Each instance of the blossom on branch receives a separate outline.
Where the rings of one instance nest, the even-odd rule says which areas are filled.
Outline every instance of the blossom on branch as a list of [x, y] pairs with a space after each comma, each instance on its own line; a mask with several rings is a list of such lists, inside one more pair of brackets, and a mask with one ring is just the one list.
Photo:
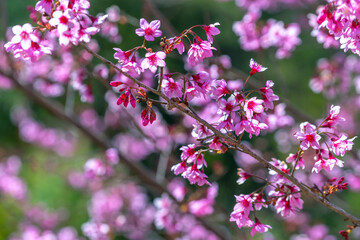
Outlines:
[[158, 20], [151, 21], [150, 24], [143, 18], [141, 18], [140, 21], [140, 28], [136, 29], [136, 31], [135, 31], [138, 36], [144, 36], [146, 41], [154, 41], [155, 39], [155, 37], [159, 37], [162, 35], [162, 31], [160, 29], [159, 31], [160, 25], [160, 21]]

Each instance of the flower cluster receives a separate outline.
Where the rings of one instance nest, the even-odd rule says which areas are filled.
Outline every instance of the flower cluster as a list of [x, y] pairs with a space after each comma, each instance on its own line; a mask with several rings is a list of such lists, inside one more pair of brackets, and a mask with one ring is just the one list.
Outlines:
[[268, 207], [264, 204], [264, 200], [261, 194], [254, 195], [250, 194], [251, 195], [245, 195], [241, 194], [241, 195], [235, 197], [237, 202], [232, 213], [231, 214], [230, 221], [235, 221], [239, 228], [246, 227], [252, 227], [251, 234], [253, 237], [257, 233], [263, 233], [267, 231], [273, 227], [263, 224], [259, 221], [257, 217], [255, 217], [254, 221], [249, 218], [250, 212], [255, 210], [259, 210], [263, 207]]
[[6, 51], [13, 51], [14, 57], [17, 58], [21, 58], [27, 60], [35, 61], [39, 59], [42, 55], [47, 54], [51, 54], [51, 47], [46, 44], [46, 41], [40, 38], [40, 34], [38, 31], [34, 31], [34, 29], [28, 22], [22, 26], [17, 25], [12, 28], [12, 31], [14, 35], [11, 40], [11, 41], [4, 45]]
[[[352, 149], [353, 141], [356, 137], [349, 139], [346, 135], [338, 133], [335, 126], [341, 122], [345, 121], [345, 119], [339, 116], [341, 107], [332, 105], [329, 114], [318, 126], [305, 122], [300, 125], [300, 130], [294, 134], [295, 138], [300, 141], [300, 145], [296, 154], [292, 154], [288, 159], [292, 159], [291, 161], [296, 166], [300, 159], [300, 164], [303, 166], [301, 157], [306, 150], [311, 149], [315, 149], [315, 154], [314, 158], [315, 162], [312, 171], [317, 173], [323, 169], [329, 173], [335, 165], [343, 168], [343, 161], [339, 160], [336, 156], [344, 156], [346, 152]], [[326, 137], [322, 144], [320, 141], [324, 138], [322, 137]], [[296, 161], [293, 160], [296, 156]]]
[[272, 10], [277, 9], [282, 6], [285, 5], [288, 7], [294, 7], [303, 6], [310, 3], [314, 2], [316, 0], [274, 0], [270, 1], [266, 0], [235, 0], [236, 5], [241, 8], [244, 8], [248, 10]]
[[12, 117], [14, 123], [18, 126], [19, 130], [19, 134], [21, 138], [24, 142], [30, 143], [38, 146], [52, 151], [63, 157], [67, 157], [71, 156], [74, 150], [76, 143], [76, 139], [71, 133], [52, 128], [49, 128], [31, 118], [27, 112], [23, 109], [18, 108], [14, 112]]
[[300, 26], [294, 22], [290, 24], [285, 27], [283, 22], [272, 19], [267, 20], [266, 24], [259, 24], [258, 22], [261, 16], [261, 12], [257, 11], [248, 11], [241, 21], [238, 21], [233, 24], [233, 30], [236, 35], [240, 37], [239, 41], [243, 49], [247, 51], [258, 51], [262, 49], [266, 49], [272, 47], [277, 48], [276, 54], [276, 58], [281, 59], [290, 57], [291, 53], [301, 42], [299, 37], [300, 31]]
[[[198, 222], [193, 216], [205, 216], [213, 213], [214, 209], [215, 198], [217, 194], [218, 188], [217, 184], [214, 184], [207, 189], [204, 197], [187, 202], [183, 207], [187, 209], [189, 213], [182, 213], [177, 211], [178, 207], [174, 202], [167, 194], [163, 194], [160, 198], [155, 198], [154, 203], [156, 210], [154, 222], [157, 229], [163, 229], [168, 233], [181, 235], [185, 239], [213, 239], [215, 240], [220, 239], [212, 233], [208, 231], [202, 226]], [[185, 194], [186, 192], [184, 184], [175, 178], [169, 185], [169, 190], [178, 201], [186, 201]]]
[[[107, 15], [95, 17], [91, 16], [88, 11], [91, 3], [87, 0], [76, 0], [72, 1], [66, 0], [60, 0], [55, 2], [52, 0], [41, 0], [36, 3], [35, 9], [38, 13], [37, 22], [39, 26], [34, 28], [28, 23], [21, 26], [18, 25], [11, 28], [14, 35], [10, 42], [5, 45], [7, 51], [13, 51], [15, 58], [29, 59], [35, 61], [45, 54], [51, 54], [51, 47], [48, 41], [54, 36], [59, 39], [60, 46], [66, 46], [70, 44], [78, 45], [81, 42], [89, 43], [91, 38], [90, 36], [100, 32], [100, 27], [107, 17]], [[48, 34], [42, 34], [45, 30]]]
[[0, 167], [0, 193], [3, 194], [8, 195], [17, 200], [23, 200], [26, 198], [27, 194], [27, 188], [25, 184], [22, 179], [18, 177], [19, 172], [21, 167], [21, 163], [20, 159], [16, 156], [9, 156], [5, 161], [1, 162]]
[[[357, 1], [346, 1], [337, 0], [333, 1], [329, 1], [326, 5], [319, 6], [317, 10], [317, 14], [316, 18], [317, 24], [314, 23], [314, 15], [309, 15], [312, 22], [312, 27], [320, 29], [326, 29], [328, 35], [324, 37], [325, 39], [322, 40], [327, 46], [334, 45], [331, 39], [327, 40], [326, 38], [331, 38], [339, 41], [341, 48], [345, 51], [350, 50], [354, 53], [360, 55], [359, 44], [359, 33], [360, 26], [358, 22], [358, 5]], [[319, 35], [324, 35], [321, 30], [316, 32], [312, 32], [320, 39]]]
[[[214, 127], [223, 132], [232, 132], [241, 139], [245, 132], [249, 134], [250, 139], [253, 135], [258, 136], [261, 131], [269, 128], [266, 123], [267, 117], [266, 111], [274, 108], [273, 101], [280, 99], [274, 93], [272, 89], [274, 84], [270, 80], [266, 82], [266, 86], [255, 91], [259, 93], [261, 97], [251, 96], [251, 91], [245, 91], [245, 89], [232, 89], [228, 82], [223, 79], [219, 80], [211, 80], [206, 72], [200, 72], [187, 81], [187, 89], [182, 89], [182, 84], [173, 83], [174, 87], [170, 89], [170, 87], [164, 86], [164, 93], [178, 91], [180, 95], [172, 95], [172, 97], [178, 97], [183, 101], [188, 102], [196, 98], [210, 96], [216, 101], [216, 105], [217, 110], [212, 123]], [[180, 148], [183, 152], [181, 156], [182, 162], [176, 165], [172, 168], [176, 175], [180, 174], [189, 180], [191, 184], [196, 183], [201, 186], [208, 181], [204, 180], [208, 177], [204, 174], [203, 168], [207, 166], [202, 152], [211, 151], [222, 153], [226, 152], [228, 147], [226, 141], [214, 135], [214, 133], [205, 126], [197, 122], [193, 126], [193, 130], [192, 135], [199, 141], [206, 144], [208, 148], [204, 149], [200, 146], [193, 144]], [[265, 71], [266, 68], [257, 63], [252, 58], [250, 61], [250, 71], [249, 76], [244, 85], [254, 73]]]
[[[296, 214], [298, 210], [302, 210], [303, 202], [301, 198], [300, 189], [281, 175], [270, 169], [269, 174], [273, 176], [269, 180], [253, 174], [246, 173], [243, 169], [239, 168], [238, 171], [239, 178], [237, 182], [239, 184], [243, 184], [248, 178], [257, 178], [266, 181], [266, 185], [258, 190], [248, 195], [235, 196], [237, 202], [232, 213], [231, 214], [230, 221], [235, 221], [239, 228], [246, 227], [252, 227], [251, 234], [253, 235], [257, 232], [262, 233], [267, 231], [272, 226], [261, 224], [259, 220], [255, 217], [255, 220], [251, 220], [249, 216], [250, 211], [258, 211], [269, 206], [273, 206], [276, 212], [283, 217], [290, 217]], [[273, 159], [271, 164], [279, 169], [286, 174], [289, 174], [289, 170], [286, 163], [276, 159]], [[267, 200], [265, 200], [264, 192], [267, 193]]]
[[316, 68], [316, 73], [311, 79], [309, 84], [311, 89], [316, 93], [322, 93], [326, 97], [330, 99], [334, 99], [336, 97], [340, 97], [343, 95], [347, 95], [352, 94], [351, 91], [353, 85], [356, 89], [356, 94], [359, 94], [360, 90], [359, 83], [360, 75], [360, 71], [358, 67], [360, 63], [359, 58], [355, 56], [347, 56], [344, 54], [337, 54], [328, 59], [323, 58], [318, 60]]

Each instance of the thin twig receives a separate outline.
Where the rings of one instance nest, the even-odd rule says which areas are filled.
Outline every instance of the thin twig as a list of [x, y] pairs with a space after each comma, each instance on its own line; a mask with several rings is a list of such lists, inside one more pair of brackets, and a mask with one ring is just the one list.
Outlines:
[[217, 136], [227, 141], [231, 145], [256, 159], [259, 162], [266, 168], [270, 169], [274, 171], [285, 178], [290, 181], [301, 189], [302, 193], [320, 203], [349, 220], [351, 222], [357, 225], [360, 225], [360, 219], [352, 215], [341, 208], [333, 204], [327, 200], [322, 198], [318, 195], [313, 192], [305, 186], [295, 178], [285, 173], [273, 165], [267, 160], [252, 151], [247, 147], [241, 143], [238, 143], [237, 140], [223, 133], [217, 129], [212, 125], [187, 108], [184, 107], [179, 104], [171, 99], [167, 97], [162, 93], [142, 83], [137, 79], [124, 72], [116, 66], [110, 61], [104, 58], [88, 48], [85, 44], [81, 44], [87, 51], [105, 63], [108, 64], [115, 69], [133, 81], [140, 86], [155, 94], [159, 96], [168, 102], [169, 106], [176, 108], [185, 114], [191, 117], [209, 129]]
[[[79, 122], [75, 116], [71, 116], [66, 114], [58, 104], [49, 100], [46, 100], [41, 96], [28, 87], [24, 86], [16, 80], [16, 77], [10, 75], [5, 73], [0, 70], [0, 73], [4, 75], [10, 79], [13, 83], [15, 87], [21, 91], [28, 97], [44, 108], [52, 114], [62, 120], [75, 126], [76, 127], [99, 147], [104, 150], [106, 150], [112, 147], [106, 139], [100, 136], [96, 135], [90, 131]], [[126, 166], [141, 180], [148, 185], [154, 190], [158, 193], [167, 193], [174, 202], [180, 206], [181, 202], [177, 201], [173, 195], [168, 191], [166, 187], [166, 183], [157, 183], [153, 174], [140, 165], [127, 159], [125, 156], [120, 153], [118, 153], [120, 159], [122, 163]], [[220, 231], [213, 226], [204, 219], [196, 216], [194, 216], [198, 222], [200, 222], [203, 226], [223, 240], [228, 239], [227, 235], [225, 236], [223, 231]], [[106, 60], [106, 63], [111, 61]]]

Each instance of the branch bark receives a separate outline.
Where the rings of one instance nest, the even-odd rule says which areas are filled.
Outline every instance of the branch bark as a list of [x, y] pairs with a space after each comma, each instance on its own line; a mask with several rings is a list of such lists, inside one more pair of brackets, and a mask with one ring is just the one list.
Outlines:
[[[66, 114], [58, 104], [47, 99], [46, 100], [37, 93], [31, 89], [22, 85], [21, 83], [16, 80], [16, 77], [6, 73], [0, 70], [0, 73], [10, 79], [16, 88], [22, 92], [29, 98], [45, 109], [50, 113], [62, 120], [76, 127], [96, 145], [100, 148], [105, 151], [109, 148], [113, 147], [105, 137], [96, 135], [90, 131], [79, 122], [76, 116], [72, 115]], [[156, 179], [155, 175], [147, 170], [139, 164], [131, 161], [124, 156], [120, 153], [118, 153], [121, 162], [133, 172], [139, 179], [151, 187], [155, 192], [160, 193], [165, 193], [179, 206], [181, 206], [182, 202], [177, 201], [171, 193], [167, 189], [167, 183], [164, 181], [163, 183], [159, 183], [154, 179]], [[219, 230], [210, 224], [209, 222], [202, 218], [193, 215], [196, 220], [201, 223], [204, 227], [215, 234], [219, 239], [224, 240], [229, 239], [229, 234]]]
[[294, 177], [285, 173], [276, 167], [272, 165], [269, 161], [258, 155], [242, 144], [237, 142], [237, 140], [221, 132], [209, 123], [190, 110], [186, 108], [169, 98], [164, 95], [163, 93], [144, 84], [137, 79], [124, 72], [120, 69], [114, 64], [110, 61], [104, 58], [90, 49], [84, 44], [79, 44], [83, 47], [91, 54], [102, 61], [110, 66], [133, 81], [140, 86], [164, 99], [168, 104], [170, 108], [173, 107], [177, 108], [180, 111], [196, 120], [203, 125], [210, 129], [214, 134], [227, 142], [232, 145], [237, 149], [253, 157], [265, 167], [274, 171], [290, 181], [301, 189], [301, 192], [305, 195], [311, 198], [321, 204], [327, 207], [331, 210], [337, 213], [354, 224], [360, 226], [360, 219], [354, 216], [347, 212], [343, 209], [333, 204], [329, 201], [325, 199], [313, 192], [300, 182]]

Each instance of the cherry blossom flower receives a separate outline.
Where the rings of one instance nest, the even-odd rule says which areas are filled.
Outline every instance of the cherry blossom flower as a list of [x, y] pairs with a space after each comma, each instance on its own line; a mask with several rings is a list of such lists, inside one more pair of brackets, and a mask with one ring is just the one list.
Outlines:
[[170, 98], [181, 98], [183, 94], [181, 85], [177, 82], [175, 82], [173, 78], [164, 78], [162, 84], [162, 89], [165, 95]]
[[14, 45], [19, 46], [15, 48], [18, 49], [21, 47], [24, 50], [28, 50], [31, 46], [32, 42], [39, 42], [39, 38], [35, 35], [33, 31], [33, 27], [28, 23], [27, 23], [22, 26], [18, 25], [12, 27], [12, 32], [15, 34], [10, 42], [5, 45], [6, 50], [9, 51], [10, 49], [14, 49]]
[[159, 30], [160, 26], [160, 21], [158, 20], [151, 21], [150, 24], [143, 18], [141, 18], [140, 21], [140, 28], [136, 29], [136, 31], [135, 31], [138, 36], [145, 36], [145, 40], [150, 41], [154, 41], [155, 39], [153, 38], [158, 37], [162, 36], [162, 32], [163, 31]]
[[220, 99], [218, 103], [219, 103], [219, 107], [218, 114], [224, 114], [231, 115], [233, 118], [235, 113], [235, 112], [240, 110], [240, 107], [236, 101], [235, 97], [233, 95], [226, 100], [224, 99]]
[[186, 171], [183, 173], [182, 174], [183, 177], [189, 180], [190, 184], [197, 184], [198, 186], [202, 186], [205, 184], [212, 185], [206, 180], [207, 176], [204, 173], [204, 172], [198, 169], [196, 164], [191, 165], [193, 166], [188, 167]]
[[294, 135], [301, 143], [300, 145], [301, 149], [305, 151], [306, 150], [310, 147], [312, 147], [314, 149], [318, 149], [320, 148], [319, 143], [320, 138], [321, 140], [321, 136], [316, 133], [316, 127], [313, 125], [307, 122], [305, 122], [300, 125], [301, 130], [300, 132], [296, 132]]
[[194, 124], [193, 125], [192, 136], [195, 138], [200, 139], [208, 137], [212, 135], [214, 133], [205, 126], [197, 122]]
[[174, 174], [177, 175], [184, 173], [187, 170], [187, 166], [186, 161], [182, 161], [182, 162], [171, 167], [171, 171], [174, 171]]
[[271, 229], [273, 228], [269, 225], [262, 224], [258, 219], [258, 218], [255, 217], [255, 223], [251, 231], [251, 235], [254, 236], [256, 232], [257, 233], [262, 233], [266, 232], [270, 229]]
[[222, 79], [220, 80], [213, 81], [212, 86], [213, 90], [211, 95], [212, 97], [217, 99], [218, 100], [222, 97], [227, 94], [229, 94], [232, 92], [228, 89], [226, 81], [223, 79]]
[[305, 167], [304, 159], [303, 158], [301, 154], [299, 158], [298, 157], [298, 154], [294, 154], [290, 153], [288, 157], [286, 158], [286, 162], [291, 163], [294, 165], [296, 164], [296, 162], [297, 158], [298, 158], [298, 163], [297, 161], [296, 169], [304, 169]]
[[230, 216], [230, 221], [235, 221], [238, 227], [241, 228], [244, 226], [249, 227], [253, 227], [254, 223], [249, 217], [250, 211], [254, 210], [252, 205], [253, 201], [254, 201], [250, 195], [244, 195], [242, 194], [238, 196], [235, 195], [236, 201], [237, 202], [234, 207], [234, 209]]
[[70, 29], [74, 27], [74, 22], [73, 24], [72, 20], [74, 17], [74, 13], [69, 9], [68, 9], [63, 12], [61, 11], [55, 11], [53, 14], [53, 19], [52, 17], [49, 21], [49, 24], [52, 26], [56, 26], [59, 33], [61, 33], [65, 32]]
[[166, 65], [165, 61], [163, 60], [166, 58], [166, 54], [164, 52], [160, 51], [153, 53], [146, 53], [145, 56], [146, 58], [142, 61], [141, 66], [141, 67], [143, 70], [148, 69], [153, 73], [155, 73], [157, 69], [157, 67], [165, 67]]
[[253, 75], [258, 72], [262, 72], [266, 70], [268, 68], [264, 67], [258, 63], [256, 62], [251, 58], [250, 63], [249, 65], [251, 69], [250, 74], [251, 75]]
[[279, 97], [273, 93], [272, 86], [273, 88], [274, 84], [271, 80], [268, 80], [266, 83], [266, 87], [260, 88], [260, 90], [262, 93], [262, 97], [264, 101], [264, 104], [265, 110], [269, 109], [273, 109], [274, 107], [273, 101], [275, 101], [279, 100]]
[[332, 105], [329, 114], [325, 120], [324, 124], [321, 125], [321, 127], [325, 127], [330, 128], [334, 127], [335, 125], [342, 121], [346, 121], [345, 120], [344, 118], [339, 116], [340, 112], [340, 106], [336, 106]]
[[174, 37], [174, 38], [169, 39], [170, 43], [174, 45], [174, 46], [178, 51], [178, 52], [180, 55], [183, 54], [184, 50], [185, 51], [184, 43], [183, 45], [183, 40], [182, 38], [178, 38]]
[[237, 182], [239, 185], [243, 184], [246, 180], [247, 179], [251, 177], [252, 177], [252, 175], [245, 172], [242, 168], [238, 168], [238, 170], [237, 174], [239, 177], [237, 181]]
[[202, 62], [204, 58], [208, 58], [213, 56], [212, 50], [216, 50], [216, 48], [212, 47], [210, 42], [201, 40], [202, 39], [196, 39], [198, 40], [194, 40], [193, 44], [191, 44], [191, 46], [188, 52], [188, 62], [190, 66], [194, 66], [199, 63]]
[[131, 51], [122, 51], [122, 50], [118, 48], [114, 48], [115, 52], [116, 51], [114, 55], [114, 58], [118, 60], [120, 62], [118, 63], [124, 64], [128, 63], [130, 61], [130, 57], [132, 53]]
[[[297, 186], [286, 184], [287, 181], [280, 177], [277, 177], [278, 181], [276, 183], [278, 187], [277, 189], [270, 191], [268, 195], [276, 197], [276, 202], [274, 207], [275, 207], [277, 213], [284, 217], [290, 216], [295, 214], [298, 210], [302, 209], [303, 205], [303, 200], [299, 197], [301, 197], [301, 193], [296, 193], [300, 190]], [[292, 193], [293, 194], [288, 194], [288, 193]]]
[[313, 168], [312, 171], [313, 172], [319, 173], [321, 169], [323, 169], [328, 172], [330, 172], [333, 168], [335, 164], [335, 161], [332, 159], [330, 159], [326, 160], [322, 158], [321, 154], [319, 154], [316, 156], [317, 160], [315, 163]]
[[195, 157], [196, 150], [195, 152], [196, 145], [194, 144], [190, 144], [187, 146], [183, 146], [179, 149], [182, 151], [181, 156], [180, 155], [182, 161], [187, 161], [189, 163], [193, 162], [196, 156]]
[[95, 158], [91, 158], [93, 159], [90, 159], [85, 163], [84, 168], [85, 176], [90, 179], [94, 178], [95, 177], [102, 177], [107, 175], [108, 171], [106, 166], [104, 162], [99, 159]]
[[52, 6], [53, 2], [53, 0], [41, 0], [37, 2], [35, 6], [35, 10], [40, 12], [42, 13], [44, 12], [48, 14], [49, 15], [51, 15]]
[[217, 22], [216, 23], [208, 25], [205, 25], [201, 27], [205, 30], [208, 41], [211, 43], [213, 42], [213, 40], [212, 36], [220, 34], [220, 30], [215, 26], [217, 26], [221, 24]]
[[264, 103], [264, 101], [256, 98], [257, 97], [254, 97], [250, 99], [245, 101], [244, 110], [249, 121], [250, 120], [251, 120], [255, 112], [256, 113], [262, 113], [264, 110], [264, 108], [262, 104]]
[[348, 138], [344, 135], [341, 135], [341, 137], [337, 139], [332, 139], [332, 151], [333, 151], [335, 155], [339, 155], [344, 156], [346, 152], [346, 151], [350, 151], [352, 149], [353, 141], [356, 137], [355, 137], [351, 139], [346, 139]]

